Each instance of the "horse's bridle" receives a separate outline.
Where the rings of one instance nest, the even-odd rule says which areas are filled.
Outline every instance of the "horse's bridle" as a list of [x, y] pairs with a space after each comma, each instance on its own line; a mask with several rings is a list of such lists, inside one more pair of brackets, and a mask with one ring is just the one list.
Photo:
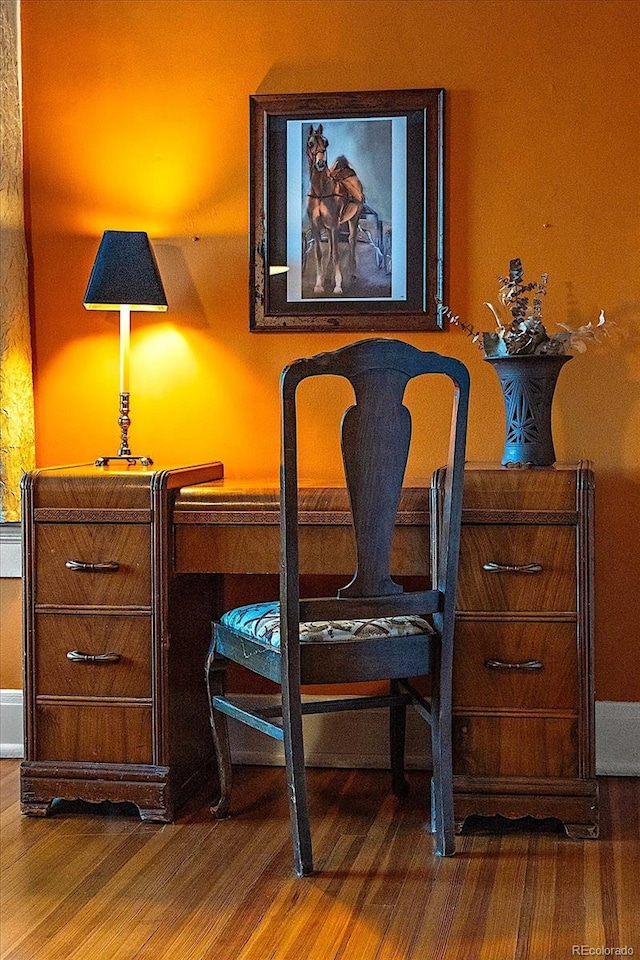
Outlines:
[[[326, 153], [329, 143], [328, 139], [318, 132], [313, 132], [309, 137], [307, 141], [307, 156], [319, 172], [328, 166], [326, 159]], [[322, 166], [318, 166], [318, 155], [322, 155]]]
[[[326, 152], [330, 142], [321, 133], [315, 132], [309, 136], [307, 143], [307, 156], [312, 164], [319, 173], [328, 169], [328, 163], [326, 159]], [[312, 191], [306, 195], [314, 199], [327, 199], [331, 197], [340, 195], [340, 188], [339, 184], [334, 178], [327, 174], [329, 181], [335, 186], [329, 194], [319, 194]], [[318, 166], [317, 161], [318, 154], [322, 154], [322, 166]], [[321, 145], [321, 149], [317, 148]]]

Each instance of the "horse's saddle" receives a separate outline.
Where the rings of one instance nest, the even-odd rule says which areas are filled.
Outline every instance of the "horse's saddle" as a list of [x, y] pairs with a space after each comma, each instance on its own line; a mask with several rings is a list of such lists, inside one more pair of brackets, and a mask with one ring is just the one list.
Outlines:
[[340, 224], [348, 222], [360, 211], [365, 198], [362, 184], [355, 172], [343, 157], [339, 157], [329, 174], [336, 186], [336, 193], [345, 203], [340, 218]]

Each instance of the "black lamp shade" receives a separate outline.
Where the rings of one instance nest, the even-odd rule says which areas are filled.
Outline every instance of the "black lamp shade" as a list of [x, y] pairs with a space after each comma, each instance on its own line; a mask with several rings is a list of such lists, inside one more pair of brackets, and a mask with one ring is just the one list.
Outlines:
[[123, 305], [137, 311], [166, 311], [168, 305], [155, 257], [146, 233], [138, 231], [117, 231], [109, 230], [104, 232], [97, 254], [83, 301], [85, 308], [95, 310], [118, 310]]

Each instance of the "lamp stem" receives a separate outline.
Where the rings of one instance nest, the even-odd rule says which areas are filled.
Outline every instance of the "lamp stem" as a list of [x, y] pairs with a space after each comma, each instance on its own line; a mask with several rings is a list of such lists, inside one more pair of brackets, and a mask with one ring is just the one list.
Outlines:
[[107, 466], [110, 460], [126, 460], [131, 466], [139, 461], [143, 466], [150, 466], [154, 462], [148, 457], [133, 457], [129, 445], [128, 432], [131, 422], [129, 414], [129, 398], [130, 340], [130, 317], [131, 309], [129, 305], [120, 305], [120, 351], [119, 355], [120, 365], [120, 400], [118, 424], [120, 428], [120, 445], [117, 455], [113, 457], [100, 457], [95, 462], [96, 466]]
[[120, 394], [129, 394], [130, 347], [130, 315], [131, 311], [129, 305], [120, 305]]

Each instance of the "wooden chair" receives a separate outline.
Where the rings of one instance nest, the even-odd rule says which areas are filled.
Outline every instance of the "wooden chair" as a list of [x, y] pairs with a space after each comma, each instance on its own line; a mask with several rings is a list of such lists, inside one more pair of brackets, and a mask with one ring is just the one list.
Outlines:
[[[284, 743], [296, 872], [300, 877], [313, 871], [305, 771], [302, 716], [307, 713], [386, 707], [390, 708], [390, 745], [393, 792], [403, 796], [407, 789], [404, 771], [404, 736], [406, 708], [410, 703], [431, 726], [433, 755], [432, 818], [438, 855], [449, 855], [455, 852], [451, 752], [451, 695], [454, 618], [469, 385], [468, 371], [461, 362], [391, 339], [369, 339], [292, 363], [282, 373], [281, 540], [280, 601], [230, 610], [215, 625], [206, 669], [221, 797], [211, 810], [218, 817], [228, 816], [231, 784], [231, 765], [226, 716], [232, 717]], [[355, 532], [357, 567], [353, 579], [332, 598], [299, 599], [296, 389], [304, 378], [326, 374], [341, 376], [351, 381], [356, 402], [346, 410], [342, 422], [342, 452]], [[412, 433], [411, 414], [402, 401], [408, 381], [422, 374], [444, 374], [454, 382], [449, 460], [439, 543], [439, 556], [432, 589], [405, 593], [390, 575], [391, 543]], [[253, 713], [240, 707], [224, 694], [222, 657], [281, 684], [282, 706]], [[302, 703], [300, 685], [349, 683], [390, 679], [389, 695]], [[432, 694], [429, 702], [413, 687], [408, 678], [432, 674]], [[428, 418], [418, 425], [427, 430]]]

